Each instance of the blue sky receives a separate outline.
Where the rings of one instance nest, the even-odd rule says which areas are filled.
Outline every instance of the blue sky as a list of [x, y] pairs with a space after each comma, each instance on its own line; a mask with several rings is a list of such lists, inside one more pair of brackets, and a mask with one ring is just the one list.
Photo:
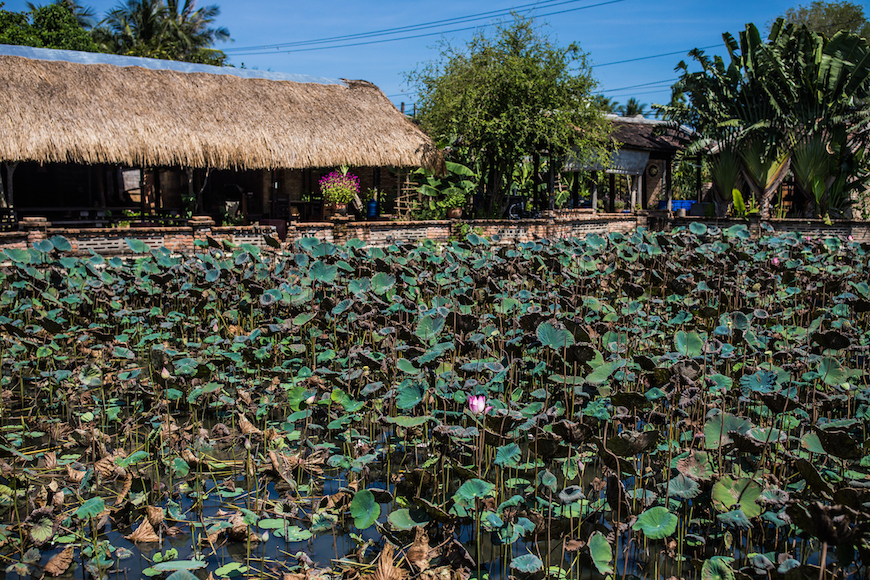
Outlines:
[[[532, 8], [532, 0], [492, 0], [481, 2], [442, 0], [437, 2], [413, 0], [368, 2], [339, 0], [292, 2], [276, 0], [227, 0], [212, 2], [199, 1], [198, 5], [217, 4], [222, 11], [216, 23], [229, 29], [233, 42], [217, 44], [230, 56], [232, 65], [282, 72], [367, 80], [378, 85], [395, 104], [404, 101], [409, 109], [415, 99], [412, 88], [405, 85], [404, 74], [439, 56], [435, 46], [441, 37], [459, 47], [478, 29], [498, 19], [491, 14], [459, 23], [455, 20], [483, 13], [505, 12], [522, 5], [521, 14], [534, 15], [560, 47], [575, 41], [589, 55], [600, 92], [622, 103], [632, 96], [647, 104], [668, 102], [675, 66], [693, 47], [712, 47], [706, 52], [723, 54], [722, 32], [736, 34], [752, 21], [763, 31], [775, 17], [802, 0], [732, 0], [724, 3], [707, 0], [542, 0]], [[338, 48], [322, 48], [325, 44], [262, 49], [266, 46], [372, 32], [448, 20], [432, 27], [395, 34], [341, 41], [331, 44], [357, 44]], [[81, 0], [81, 4], [92, 7], [99, 17], [118, 4], [118, 0]], [[26, 10], [26, 0], [6, 0], [5, 10]], [[678, 54], [617, 64], [607, 64], [666, 53]], [[369, 44], [356, 43], [410, 36], [414, 38]]]

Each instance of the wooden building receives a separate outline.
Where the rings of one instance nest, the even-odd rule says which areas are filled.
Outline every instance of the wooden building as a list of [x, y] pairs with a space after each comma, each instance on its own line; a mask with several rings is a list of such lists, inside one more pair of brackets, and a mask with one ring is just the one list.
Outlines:
[[43, 215], [55, 220], [94, 220], [116, 211], [136, 210], [155, 217], [207, 212], [218, 218], [240, 209], [248, 220], [303, 217], [306, 201], [317, 200], [319, 175], [344, 164], [361, 177], [363, 187], [391, 187], [386, 168], [443, 167], [443, 161], [433, 142], [391, 104], [379, 88], [365, 81], [331, 79], [111, 55], [0, 45], [0, 161], [2, 165], [3, 202], [21, 215]]

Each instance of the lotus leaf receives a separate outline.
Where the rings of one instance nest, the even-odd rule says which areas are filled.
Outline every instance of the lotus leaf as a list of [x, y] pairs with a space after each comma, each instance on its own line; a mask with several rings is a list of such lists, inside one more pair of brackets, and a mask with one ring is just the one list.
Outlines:
[[673, 514], [663, 507], [653, 507], [643, 512], [637, 519], [633, 526], [633, 529], [642, 531], [647, 538], [652, 539], [663, 539], [673, 534], [676, 530], [679, 519]]
[[596, 530], [590, 537], [587, 544], [594, 564], [599, 573], [606, 575], [613, 573], [613, 549], [603, 534]]
[[727, 512], [735, 508], [741, 509], [744, 515], [748, 518], [756, 517], [761, 514], [762, 508], [757, 502], [763, 488], [756, 482], [748, 478], [733, 479], [729, 476], [724, 476], [714, 485], [711, 493], [714, 505], [719, 512]]
[[494, 484], [476, 478], [465, 482], [459, 488], [453, 497], [454, 501], [458, 504], [465, 507], [474, 507], [474, 499], [485, 497], [491, 494], [495, 488]]
[[374, 494], [368, 489], [356, 492], [350, 506], [350, 511], [351, 515], [354, 519], [354, 526], [361, 530], [367, 529], [374, 524], [376, 520], [380, 517], [381, 511], [380, 505], [375, 500]]
[[402, 508], [389, 513], [388, 520], [392, 527], [401, 530], [410, 530], [418, 526], [423, 527], [430, 521], [425, 512], [420, 510], [410, 510], [406, 508]]
[[541, 559], [532, 554], [524, 554], [524, 555], [516, 557], [511, 560], [510, 567], [522, 573], [530, 574], [538, 571], [543, 568], [543, 563]]
[[705, 561], [701, 570], [701, 580], [735, 580], [735, 574], [726, 560], [720, 557], [714, 557]]

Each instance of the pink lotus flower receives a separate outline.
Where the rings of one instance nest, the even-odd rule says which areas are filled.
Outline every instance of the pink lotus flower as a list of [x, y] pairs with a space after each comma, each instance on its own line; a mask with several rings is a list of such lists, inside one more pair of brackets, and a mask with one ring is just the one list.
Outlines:
[[779, 265], [779, 261], [778, 257], [773, 257], [771, 261], [771, 262], [773, 266], [777, 266]]
[[854, 241], [854, 237], [850, 234], [847, 239], [851, 242], [852, 241]]
[[172, 378], [170, 373], [166, 367], [163, 367], [161, 371], [160, 375], [163, 380], [167, 380], [171, 378]]
[[486, 404], [486, 398], [484, 395], [468, 396], [468, 407], [470, 412], [475, 415], [482, 415], [493, 409], [493, 407]]

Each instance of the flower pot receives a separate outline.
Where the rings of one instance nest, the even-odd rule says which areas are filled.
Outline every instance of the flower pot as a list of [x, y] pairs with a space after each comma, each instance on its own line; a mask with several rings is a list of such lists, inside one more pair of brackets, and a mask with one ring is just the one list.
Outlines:
[[462, 217], [463, 209], [458, 207], [456, 208], [452, 208], [448, 209], [446, 214], [448, 219], [459, 219]]

